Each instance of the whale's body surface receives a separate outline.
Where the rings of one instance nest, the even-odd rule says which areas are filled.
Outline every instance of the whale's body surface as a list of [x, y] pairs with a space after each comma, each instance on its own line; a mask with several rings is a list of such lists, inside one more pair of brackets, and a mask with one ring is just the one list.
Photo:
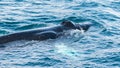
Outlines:
[[63, 21], [61, 24], [61, 25], [49, 28], [41, 29], [34, 30], [21, 32], [11, 34], [3, 36], [0, 36], [0, 44], [2, 44], [14, 41], [21, 40], [40, 40], [40, 41], [48, 39], [54, 39], [62, 35], [64, 31], [73, 29], [77, 29], [81, 30], [82, 29], [86, 31], [87, 31], [90, 26], [89, 24], [85, 24], [81, 25], [77, 24], [74, 24], [70, 21]]

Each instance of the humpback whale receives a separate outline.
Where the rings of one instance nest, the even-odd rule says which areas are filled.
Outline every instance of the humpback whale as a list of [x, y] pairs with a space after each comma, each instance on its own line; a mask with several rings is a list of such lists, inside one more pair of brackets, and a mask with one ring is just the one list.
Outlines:
[[2, 36], [0, 36], [0, 44], [2, 44], [14, 41], [23, 40], [40, 40], [40, 41], [48, 39], [53, 39], [57, 38], [62, 35], [63, 35], [63, 31], [64, 33], [65, 31], [75, 29], [87, 31], [91, 25], [92, 24], [76, 24], [71, 21], [66, 20], [64, 21], [60, 24], [60, 25], [48, 28], [33, 30], [26, 31], [14, 33]]

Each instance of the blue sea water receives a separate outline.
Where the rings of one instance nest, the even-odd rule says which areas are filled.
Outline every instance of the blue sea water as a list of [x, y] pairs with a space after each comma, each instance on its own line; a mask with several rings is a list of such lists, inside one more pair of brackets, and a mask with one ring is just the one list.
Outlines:
[[36, 29], [40, 28], [49, 27], [53, 26], [58, 25], [65, 19], [70, 20], [76, 23], [84, 23], [88, 22], [93, 24], [93, 25], [88, 31], [84, 33], [76, 30], [75, 31], [71, 31], [69, 36], [61, 37], [53, 40], [39, 41], [19, 41], [11, 42], [4, 45], [8, 46], [8, 47], [0, 49], [0, 68], [120, 68], [120, 0], [0, 0], [0, 36], [1, 36], [12, 33], [27, 30]]

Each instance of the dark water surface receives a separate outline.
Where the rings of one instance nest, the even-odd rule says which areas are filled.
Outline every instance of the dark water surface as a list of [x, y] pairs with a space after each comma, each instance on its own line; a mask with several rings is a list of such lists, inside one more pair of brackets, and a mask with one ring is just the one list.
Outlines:
[[88, 22], [93, 23], [93, 25], [88, 32], [84, 33], [80, 33], [80, 32], [76, 30], [70, 32], [70, 36], [64, 37], [59, 38], [54, 40], [38, 41], [18, 41], [5, 44], [5, 45], [9, 46], [8, 47], [0, 49], [0, 68], [120, 68], [120, 0], [0, 0], [0, 36], [16, 32], [27, 30], [40, 28], [45, 27], [49, 27], [60, 24], [64, 19], [67, 19], [72, 21], [76, 23], [81, 23]]

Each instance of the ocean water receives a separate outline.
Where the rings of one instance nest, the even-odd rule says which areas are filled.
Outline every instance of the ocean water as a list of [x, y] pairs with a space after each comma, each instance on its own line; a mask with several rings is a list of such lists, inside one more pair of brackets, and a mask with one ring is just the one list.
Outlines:
[[86, 32], [81, 32], [77, 30], [69, 31], [69, 35], [65, 36], [52, 40], [51, 39], [43, 41], [16, 41], [4, 44], [8, 47], [4, 48], [0, 48], [0, 68], [120, 68], [120, 0], [0, 0], [0, 36], [16, 32], [28, 30], [41, 28], [55, 26], [55, 25], [59, 25], [65, 19], [73, 21], [75, 23], [84, 23], [88, 22], [93, 24], [93, 26]]

